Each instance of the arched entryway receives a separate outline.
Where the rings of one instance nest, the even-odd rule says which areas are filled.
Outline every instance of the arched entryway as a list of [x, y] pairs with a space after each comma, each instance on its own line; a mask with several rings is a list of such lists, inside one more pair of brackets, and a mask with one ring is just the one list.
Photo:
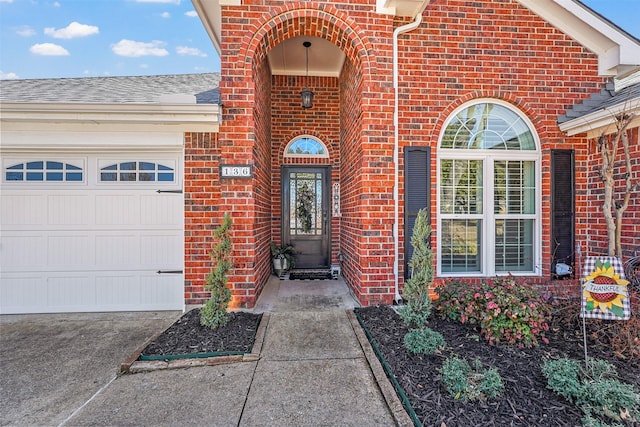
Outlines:
[[[232, 101], [223, 118], [220, 133], [222, 163], [245, 162], [253, 165], [253, 175], [250, 180], [222, 182], [223, 206], [248, 213], [234, 237], [247, 245], [236, 249], [238, 262], [231, 280], [242, 305], [252, 306], [271, 273], [269, 242], [285, 243], [292, 236], [283, 229], [283, 215], [291, 215], [290, 201], [282, 184], [307, 180], [305, 173], [312, 174], [322, 186], [326, 203], [321, 203], [315, 219], [326, 227], [325, 259], [307, 262], [301, 253], [301, 264], [310, 267], [340, 264], [346, 281], [362, 302], [391, 302], [394, 283], [392, 243], [393, 215], [391, 173], [393, 169], [392, 94], [389, 75], [375, 73], [378, 67], [372, 46], [354, 20], [324, 3], [305, 3], [305, 7], [293, 3], [261, 14], [247, 26], [251, 36], [236, 29], [228, 34], [223, 47], [229, 54], [222, 66], [221, 94], [230, 93]], [[310, 135], [324, 142], [329, 154], [325, 157], [286, 157], [285, 146], [298, 135]], [[285, 67], [282, 72], [275, 63], [283, 57], [304, 55], [303, 41], [311, 41], [308, 76], [305, 68]], [[314, 61], [314, 46], [319, 49], [327, 45], [338, 52], [340, 60], [333, 72], [326, 72], [326, 54]], [[300, 92], [308, 86], [315, 94], [312, 108], [301, 108]], [[383, 22], [392, 32], [392, 19]], [[329, 202], [336, 199], [337, 211]], [[372, 128], [373, 121], [380, 124]]]

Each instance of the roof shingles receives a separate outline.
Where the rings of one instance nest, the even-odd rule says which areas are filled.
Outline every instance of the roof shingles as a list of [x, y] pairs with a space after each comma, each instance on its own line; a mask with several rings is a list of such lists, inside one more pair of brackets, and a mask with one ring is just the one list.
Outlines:
[[219, 73], [173, 75], [108, 77], [64, 78], [20, 80], [0, 80], [0, 102], [43, 103], [90, 103], [113, 104], [153, 104], [160, 103], [160, 97], [168, 95], [195, 95], [197, 104], [219, 104]]

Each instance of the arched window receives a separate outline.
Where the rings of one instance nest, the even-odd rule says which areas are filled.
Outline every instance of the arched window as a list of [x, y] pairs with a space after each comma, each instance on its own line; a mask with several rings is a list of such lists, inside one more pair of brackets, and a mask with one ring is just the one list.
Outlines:
[[540, 156], [537, 144], [538, 138], [530, 121], [508, 104], [495, 100], [476, 100], [457, 109], [445, 123], [438, 152], [438, 272], [448, 275], [467, 275], [532, 274], [539, 273], [540, 239], [541, 234], [539, 194], [540, 188]]
[[36, 160], [14, 164], [6, 168], [5, 173], [5, 181], [22, 181], [33, 182], [37, 181], [44, 182], [83, 182], [83, 167], [56, 160]]
[[175, 172], [173, 167], [154, 162], [140, 161], [125, 161], [123, 162], [110, 164], [100, 168], [100, 182], [173, 182], [175, 179]]
[[318, 139], [312, 136], [304, 135], [295, 138], [289, 142], [285, 149], [284, 154], [285, 157], [313, 157], [328, 158], [329, 156], [326, 146]]

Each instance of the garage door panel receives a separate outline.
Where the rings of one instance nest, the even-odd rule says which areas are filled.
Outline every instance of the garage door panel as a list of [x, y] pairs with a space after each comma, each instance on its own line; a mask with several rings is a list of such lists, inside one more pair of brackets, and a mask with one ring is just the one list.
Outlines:
[[64, 194], [60, 195], [50, 195], [47, 197], [48, 205], [47, 214], [48, 224], [54, 226], [59, 226], [64, 225], [76, 227], [81, 226], [85, 226], [90, 224], [90, 216], [89, 209], [90, 197], [87, 195], [75, 195]]
[[40, 195], [30, 195], [22, 193], [18, 194], [2, 194], [2, 203], [0, 203], [0, 210], [2, 218], [2, 225], [4, 230], [18, 228], [21, 226], [40, 226], [46, 223], [46, 218], [45, 214], [46, 210], [45, 206], [46, 198]]
[[170, 234], [159, 234], [145, 235], [141, 236], [141, 251], [140, 256], [142, 265], [148, 266], [154, 269], [181, 269], [180, 265], [176, 265], [176, 260], [182, 256], [183, 246], [183, 241], [182, 237], [175, 234]]
[[[121, 161], [122, 153], [76, 153], [72, 155], [82, 167], [82, 181], [30, 181], [18, 182], [0, 181], [0, 200], [0, 313], [37, 313], [138, 310], [179, 310], [184, 308], [184, 274], [156, 274], [160, 270], [181, 272], [184, 264], [183, 196], [180, 192], [181, 152], [157, 154], [151, 146], [149, 154], [127, 152]], [[106, 163], [120, 163], [127, 161], [166, 163], [174, 167], [175, 179], [171, 182], [101, 182], [98, 167], [101, 159], [115, 159]], [[13, 161], [6, 164], [48, 161], [48, 156], [64, 163], [67, 154], [31, 153], [12, 155]], [[158, 193], [158, 188], [168, 191]]]
[[111, 234], [105, 235], [101, 234], [96, 236], [95, 241], [96, 265], [101, 268], [109, 267], [114, 268], [121, 268], [130, 270], [140, 265], [140, 240], [137, 235], [127, 234]]
[[18, 270], [23, 271], [30, 271], [32, 266], [47, 266], [46, 248], [43, 243], [44, 241], [44, 235], [40, 233], [18, 234], [14, 232], [6, 233], [3, 231], [0, 241], [0, 263], [2, 270], [10, 272]]
[[140, 281], [138, 273], [131, 272], [129, 275], [105, 276], [100, 276], [96, 278], [98, 304], [106, 306], [115, 306], [124, 304], [139, 305], [142, 301], [142, 295], [139, 283]]
[[[176, 203], [175, 199], [181, 197], [180, 195], [170, 194], [162, 194], [154, 196], [148, 195], [141, 197], [141, 223], [147, 226], [169, 226], [181, 222], [183, 214], [181, 204]], [[175, 208], [179, 205], [180, 209]]]
[[29, 275], [31, 276], [4, 274], [0, 276], [0, 313], [5, 314], [9, 314], [31, 312], [39, 312], [37, 311], [25, 311], [25, 307], [44, 307], [46, 304], [46, 295], [47, 297], [45, 278], [41, 275]]
[[91, 241], [88, 235], [51, 235], [48, 238], [47, 250], [48, 248], [48, 267], [78, 270], [84, 270], [93, 266], [93, 251], [91, 247]]
[[75, 311], [82, 310], [83, 307], [92, 306], [96, 305], [96, 294], [95, 287], [91, 285], [91, 278], [89, 275], [77, 276], [63, 276], [48, 277], [47, 281], [47, 305], [55, 311], [63, 310], [66, 311]]
[[140, 203], [138, 195], [109, 194], [111, 195], [97, 195], [95, 201], [95, 216], [97, 225], [102, 226], [136, 226], [140, 225], [140, 210], [139, 205]]
[[146, 297], [148, 302], [154, 305], [162, 305], [166, 301], [181, 300], [184, 298], [183, 287], [181, 281], [182, 275], [176, 274], [158, 274], [154, 275], [141, 276], [141, 288], [142, 292]]

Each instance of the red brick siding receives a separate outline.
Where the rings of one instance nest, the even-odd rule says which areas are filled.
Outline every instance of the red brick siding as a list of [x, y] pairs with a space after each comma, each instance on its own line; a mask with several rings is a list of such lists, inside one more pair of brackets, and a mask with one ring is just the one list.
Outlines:
[[[608, 247], [607, 229], [602, 209], [604, 194], [604, 186], [599, 176], [599, 171], [602, 164], [601, 154], [597, 148], [597, 139], [589, 140], [583, 175], [586, 175], [587, 187], [584, 203], [587, 214], [582, 229], [583, 255], [607, 255]], [[621, 241], [624, 260], [633, 255], [636, 250], [640, 251], [640, 189], [636, 189], [631, 195], [628, 207], [623, 216]], [[640, 182], [640, 152], [639, 127], [627, 131], [629, 143], [632, 168], [630, 172], [633, 184]], [[619, 203], [623, 203], [623, 196], [625, 189], [625, 178], [623, 174], [626, 170], [621, 142], [618, 147], [618, 154], [616, 159], [614, 176], [615, 182], [615, 193], [614, 200]]]
[[[542, 154], [542, 228], [543, 238], [541, 270], [543, 277], [549, 277], [551, 260], [550, 233], [550, 153], [552, 149], [574, 148], [579, 159], [586, 146], [585, 138], [565, 136], [557, 127], [557, 116], [593, 92], [598, 92], [605, 79], [597, 76], [597, 57], [514, 1], [495, 1], [433, 0], [424, 12], [424, 22], [419, 29], [401, 37], [399, 41], [400, 94], [399, 139], [401, 145], [432, 145], [432, 226], [436, 232], [437, 173], [436, 175], [438, 141], [444, 122], [454, 109], [467, 101], [483, 97], [505, 100], [521, 110], [531, 120], [540, 139]], [[578, 199], [577, 215], [587, 215]], [[584, 188], [583, 183], [577, 185], [577, 192]]]
[[[222, 181], [220, 189], [223, 205], [241, 219], [234, 236], [238, 263], [232, 279], [234, 294], [243, 298], [244, 305], [251, 305], [266, 280], [268, 267], [268, 240], [279, 238], [279, 169], [283, 145], [296, 134], [296, 127], [329, 142], [334, 181], [340, 179], [343, 217], [332, 225], [345, 257], [342, 271], [363, 304], [389, 302], [393, 297], [393, 143], [392, 29], [408, 21], [377, 14], [373, 0], [328, 2], [251, 0], [240, 6], [222, 6], [222, 81], [220, 87], [224, 109], [219, 137], [221, 162], [254, 164], [255, 177], [251, 180]], [[584, 240], [590, 216], [587, 161], [591, 158], [586, 138], [564, 136], [557, 127], [557, 116], [599, 88], [605, 80], [597, 75], [597, 58], [514, 0], [432, 0], [423, 14], [424, 21], [416, 31], [399, 37], [399, 145], [428, 145], [432, 147], [432, 200], [436, 201], [436, 159], [439, 134], [449, 113], [466, 101], [482, 97], [502, 99], [513, 104], [530, 118], [540, 138], [542, 154], [542, 218], [543, 242], [541, 273], [548, 278], [551, 259], [549, 237], [550, 228], [549, 173], [551, 149], [575, 148], [577, 164], [577, 236]], [[348, 56], [338, 83], [337, 104], [332, 101], [321, 105], [330, 111], [332, 124], [338, 107], [339, 141], [316, 111], [295, 110], [299, 100], [292, 101], [290, 111], [278, 104], [287, 97], [298, 98], [299, 79], [273, 77], [270, 81], [266, 53], [282, 41], [300, 35], [319, 36], [331, 41]], [[322, 103], [322, 94], [336, 83], [317, 81], [317, 102]], [[313, 120], [298, 126], [292, 119], [295, 115]], [[437, 213], [433, 202], [431, 214], [435, 231]], [[399, 224], [401, 249], [405, 237]], [[291, 118], [291, 123], [278, 123]]]
[[206, 276], [212, 267], [209, 254], [213, 246], [213, 232], [220, 222], [222, 214], [219, 210], [220, 194], [219, 183], [219, 164], [220, 150], [216, 133], [185, 133], [184, 185], [185, 269], [185, 304], [201, 304], [210, 296], [203, 288]]
[[[272, 207], [271, 220], [271, 239], [281, 244], [281, 210], [282, 206], [281, 193], [281, 165], [331, 165], [331, 183], [340, 181], [339, 138], [340, 125], [339, 120], [339, 91], [337, 78], [327, 77], [273, 76], [271, 97], [272, 119], [271, 164], [272, 173], [271, 194]], [[328, 149], [329, 158], [284, 158], [284, 150], [289, 142], [299, 135], [311, 135], [322, 141]], [[340, 246], [339, 234], [340, 218], [332, 216], [331, 229], [331, 262], [335, 264]], [[308, 86], [314, 93], [313, 108], [307, 109], [301, 108], [301, 92], [307, 85], [308, 81]], [[330, 187], [326, 191], [333, 191]]]

